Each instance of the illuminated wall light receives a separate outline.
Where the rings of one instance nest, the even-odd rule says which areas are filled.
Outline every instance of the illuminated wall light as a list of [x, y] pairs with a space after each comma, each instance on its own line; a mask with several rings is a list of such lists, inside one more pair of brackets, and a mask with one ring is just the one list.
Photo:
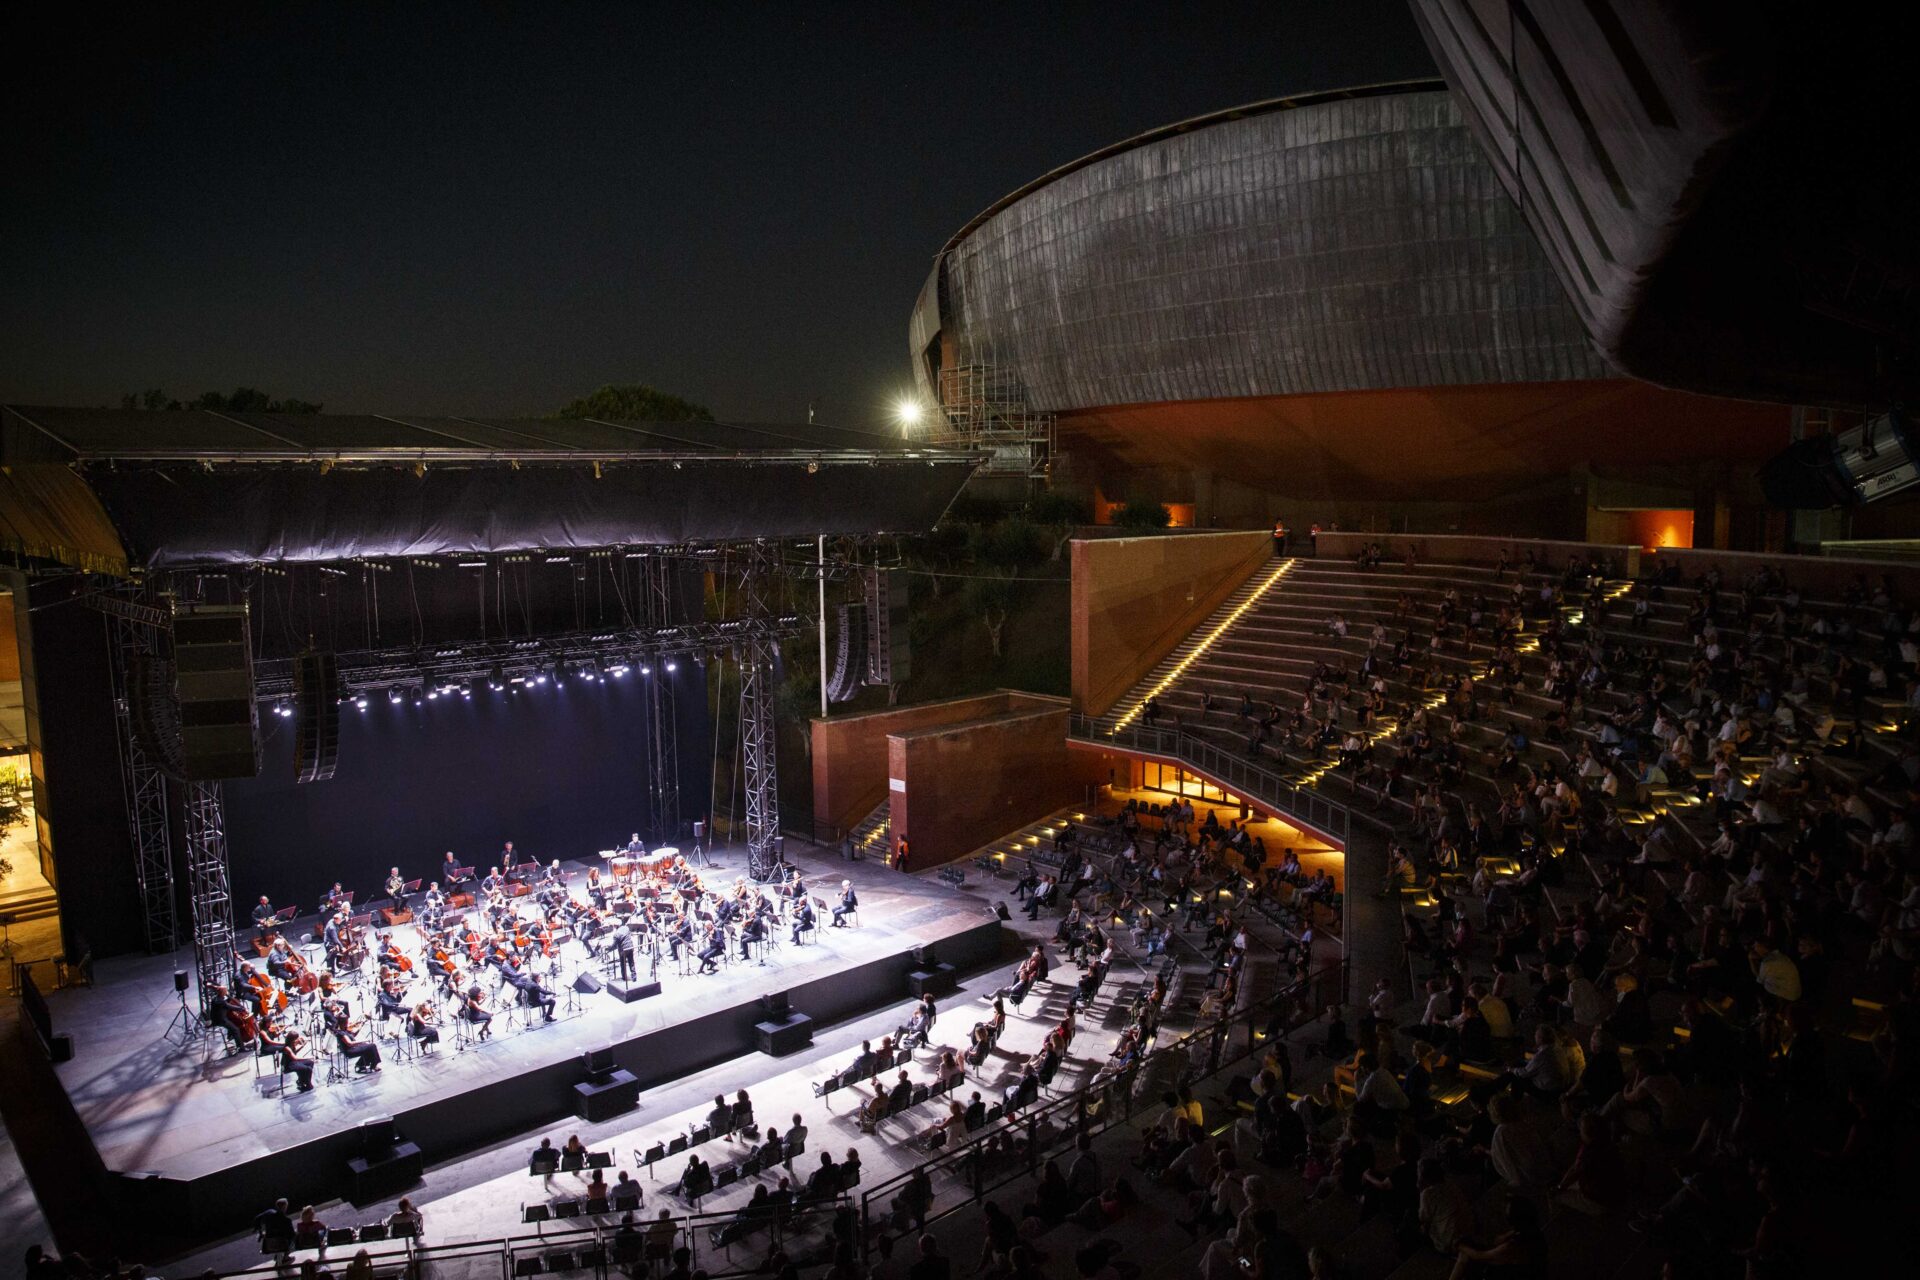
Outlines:
[[1114, 724], [1114, 731], [1124, 728], [1140, 714], [1146, 704], [1168, 688], [1252, 607], [1284, 576], [1292, 569], [1296, 561], [1290, 558], [1280, 564], [1256, 590], [1221, 622], [1157, 684], [1138, 699]]

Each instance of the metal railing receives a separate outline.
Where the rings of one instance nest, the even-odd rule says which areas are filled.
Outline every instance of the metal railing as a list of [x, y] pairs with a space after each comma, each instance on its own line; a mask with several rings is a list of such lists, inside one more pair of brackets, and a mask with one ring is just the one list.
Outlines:
[[1325, 835], [1344, 848], [1350, 833], [1349, 808], [1305, 786], [1290, 782], [1278, 772], [1183, 729], [1158, 728], [1135, 724], [1117, 730], [1099, 725], [1092, 717], [1077, 713], [1069, 717], [1069, 740], [1167, 758], [1207, 776], [1222, 788], [1256, 802]]
[[[985, 1126], [966, 1142], [944, 1149], [909, 1171], [871, 1186], [859, 1197], [863, 1239], [870, 1248], [879, 1232], [903, 1232], [959, 1211], [1012, 1182], [1036, 1176], [1046, 1161], [1071, 1152], [1080, 1135], [1094, 1136], [1113, 1126], [1130, 1122], [1137, 1112], [1158, 1104], [1160, 1094], [1183, 1084], [1191, 1085], [1228, 1069], [1255, 1053], [1269, 1037], [1288, 1035], [1342, 999], [1342, 965], [1328, 963], [1263, 1001], [1204, 1020], [1184, 1035], [1156, 1047], [1125, 1071], [1101, 1074], [1082, 1088], [1035, 1104]], [[922, 1173], [929, 1180], [932, 1199], [923, 1209], [902, 1201], [909, 1182]]]
[[[376, 1280], [415, 1280], [429, 1274], [436, 1280], [507, 1280], [546, 1273], [606, 1277], [634, 1273], [651, 1259], [664, 1268], [673, 1250], [684, 1246], [691, 1254], [690, 1267], [717, 1280], [765, 1273], [764, 1262], [773, 1247], [831, 1238], [835, 1215], [854, 1206], [850, 1193], [789, 1209], [785, 1214], [746, 1218], [737, 1210], [687, 1214], [662, 1220], [635, 1213], [632, 1227], [601, 1222], [494, 1239], [424, 1245], [414, 1238], [293, 1249], [289, 1255], [300, 1273], [310, 1261], [336, 1272], [359, 1252], [367, 1252]], [[293, 1273], [276, 1258], [247, 1269], [222, 1271], [223, 1280], [284, 1280]], [[799, 1250], [788, 1250], [800, 1262]]]

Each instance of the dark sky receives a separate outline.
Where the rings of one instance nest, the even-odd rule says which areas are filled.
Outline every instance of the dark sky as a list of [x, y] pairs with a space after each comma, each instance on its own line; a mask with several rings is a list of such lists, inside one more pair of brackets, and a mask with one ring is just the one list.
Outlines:
[[1433, 74], [1403, 0], [1282, 1], [1248, 5], [714, 4], [675, 4], [139, 6], [8, 6], [0, 247], [0, 399], [25, 403], [114, 404], [122, 392], [159, 385], [179, 397], [244, 383], [345, 411], [538, 413], [607, 381], [645, 381], [707, 403], [723, 419], [799, 419], [817, 396], [824, 421], [871, 425], [906, 382], [905, 318], [933, 254], [949, 234], [996, 197], [1084, 152], [1181, 117], [1282, 94]]

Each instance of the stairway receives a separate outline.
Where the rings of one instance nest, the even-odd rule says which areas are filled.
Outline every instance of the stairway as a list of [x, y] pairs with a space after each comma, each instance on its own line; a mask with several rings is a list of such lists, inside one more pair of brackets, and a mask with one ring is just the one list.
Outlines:
[[891, 797], [883, 800], [853, 828], [849, 836], [853, 850], [857, 856], [872, 859], [884, 859], [892, 852], [891, 831]]
[[1137, 722], [1147, 700], [1170, 687], [1211, 647], [1221, 641], [1247, 616], [1250, 610], [1293, 570], [1297, 560], [1276, 557], [1258, 567], [1210, 616], [1169, 652], [1095, 723], [1100, 731]]

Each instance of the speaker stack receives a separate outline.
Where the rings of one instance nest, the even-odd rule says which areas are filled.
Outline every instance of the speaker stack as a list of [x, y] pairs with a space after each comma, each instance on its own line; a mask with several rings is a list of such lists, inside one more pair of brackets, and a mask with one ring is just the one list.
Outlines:
[[297, 733], [296, 748], [296, 777], [299, 784], [331, 779], [336, 769], [339, 740], [340, 689], [336, 657], [330, 652], [310, 652], [298, 656], [294, 663], [295, 704]]
[[174, 662], [174, 691], [179, 710], [182, 774], [192, 782], [256, 776], [259, 768], [258, 708], [254, 697], [247, 606], [202, 606], [176, 611], [173, 620]]

